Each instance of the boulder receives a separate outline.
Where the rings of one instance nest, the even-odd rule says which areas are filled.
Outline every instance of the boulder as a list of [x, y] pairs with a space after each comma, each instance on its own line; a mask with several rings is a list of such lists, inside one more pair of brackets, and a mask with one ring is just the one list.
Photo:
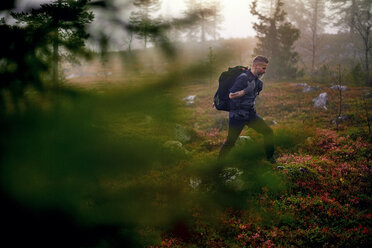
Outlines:
[[338, 85], [332, 85], [330, 88], [330, 89], [337, 90], [345, 91], [348, 90], [347, 87], [348, 86]]
[[186, 155], [190, 154], [190, 152], [186, 149], [185, 149], [180, 141], [176, 140], [169, 140], [164, 143], [164, 147], [170, 151], [170, 152], [174, 152], [179, 153]]
[[346, 121], [351, 117], [347, 115], [342, 115], [344, 116], [340, 116], [336, 118], [332, 119], [331, 123], [334, 124], [342, 123], [342, 122]]
[[314, 105], [314, 107], [321, 107], [325, 109], [326, 110], [327, 110], [326, 103], [327, 105], [328, 98], [328, 94], [325, 92], [322, 93], [317, 97], [313, 99]]
[[187, 107], [188, 106], [193, 105], [194, 103], [195, 97], [197, 96], [193, 95], [190, 95], [182, 99], [186, 102]]
[[249, 136], [239, 136], [239, 138], [237, 140], [235, 145], [236, 147], [241, 146], [252, 143], [254, 142], [252, 138]]
[[267, 125], [277, 125], [278, 123], [274, 120], [266, 120], [264, 117], [263, 119]]
[[196, 177], [191, 177], [189, 181], [189, 184], [193, 189], [197, 189], [200, 185], [202, 182], [202, 181], [200, 178]]
[[301, 91], [305, 93], [308, 92], [312, 92], [316, 91], [321, 90], [321, 87], [320, 86], [310, 87], [312, 86], [307, 86]]
[[186, 143], [190, 141], [191, 139], [191, 135], [186, 128], [179, 124], [176, 124], [174, 132], [175, 136], [175, 138], [179, 141], [183, 143]]
[[220, 176], [224, 181], [227, 186], [235, 190], [242, 190], [244, 187], [244, 181], [243, 181], [240, 176], [244, 173], [240, 169], [233, 167], [226, 167], [228, 168], [224, 168], [220, 175]]
[[303, 87], [303, 88], [302, 92], [306, 93], [307, 92], [311, 92], [319, 90], [321, 90], [321, 88], [322, 87], [318, 86], [313, 87], [309, 85], [306, 83], [298, 83], [294, 85], [299, 86]]

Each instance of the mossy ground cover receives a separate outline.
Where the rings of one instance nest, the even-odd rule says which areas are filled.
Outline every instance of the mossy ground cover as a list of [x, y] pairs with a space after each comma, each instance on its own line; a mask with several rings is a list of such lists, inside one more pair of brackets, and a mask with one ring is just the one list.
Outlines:
[[[277, 136], [277, 164], [263, 164], [281, 178], [277, 186], [281, 192], [274, 192], [273, 188], [262, 187], [253, 198], [243, 194], [239, 201], [256, 203], [239, 209], [227, 205], [207, 215], [202, 209], [195, 208], [192, 220], [188, 221], [187, 228], [182, 226], [163, 233], [163, 241], [153, 247], [369, 247], [371, 243], [371, 185], [370, 180], [371, 172], [371, 146], [367, 123], [367, 117], [363, 108], [362, 97], [365, 89], [351, 87], [348, 91], [342, 92], [342, 114], [349, 117], [337, 127], [331, 120], [337, 117], [339, 109], [339, 92], [322, 85], [321, 91], [303, 93], [301, 87], [289, 82], [273, 82], [265, 85], [264, 90], [256, 103], [257, 112], [269, 122]], [[182, 97], [196, 94], [195, 103], [191, 106], [180, 105], [180, 111], [186, 115], [181, 124], [194, 129], [198, 136], [198, 140], [185, 145], [193, 152], [192, 159], [183, 163], [186, 168], [199, 160], [216, 158], [220, 147], [227, 134], [227, 113], [218, 111], [211, 107], [213, 93], [208, 85], [199, 84], [182, 87]], [[329, 97], [327, 109], [314, 108], [312, 100], [322, 92], [327, 92]], [[241, 135], [250, 135], [258, 146], [262, 145], [262, 137], [251, 129], [245, 128]], [[370, 108], [371, 102], [369, 98], [368, 103]]]
[[[371, 108], [371, 98], [362, 98], [369, 88], [351, 87], [342, 94], [342, 115], [347, 117], [337, 126], [331, 121], [339, 115], [338, 92], [323, 85], [321, 90], [303, 93], [301, 87], [292, 82], [267, 82], [256, 103], [256, 110], [271, 126], [276, 136], [277, 164], [272, 164], [264, 159], [263, 136], [246, 127], [240, 135], [252, 137], [245, 143], [236, 147], [225, 160], [217, 160], [218, 152], [227, 135], [228, 113], [212, 108], [212, 99], [217, 85], [207, 81], [193, 80], [189, 84], [187, 74], [175, 73], [155, 76], [143, 75], [134, 79], [93, 81], [70, 82], [68, 87], [43, 95], [28, 92], [27, 106], [12, 115], [11, 103], [3, 125], [1, 143], [3, 149], [2, 168], [2, 189], [18, 204], [41, 212], [45, 209], [58, 209], [72, 218], [82, 228], [108, 226], [114, 231], [98, 233], [93, 237], [80, 239], [82, 247], [89, 240], [111, 247], [128, 244], [132, 247], [353, 247], [371, 247], [371, 143], [366, 114]], [[45, 227], [39, 228], [30, 221], [31, 235], [45, 232], [58, 237], [48, 226], [62, 223], [44, 219]], [[312, 99], [326, 91], [329, 98], [327, 109], [313, 107]], [[8, 223], [20, 217], [18, 211], [10, 211]], [[195, 96], [194, 102], [188, 104], [184, 98], [191, 95]], [[71, 240], [66, 236], [65, 244]]]

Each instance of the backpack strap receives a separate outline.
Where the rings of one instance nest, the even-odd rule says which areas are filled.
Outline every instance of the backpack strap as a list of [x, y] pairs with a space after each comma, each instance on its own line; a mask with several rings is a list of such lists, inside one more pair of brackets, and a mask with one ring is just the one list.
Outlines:
[[258, 96], [261, 91], [262, 91], [263, 87], [263, 82], [261, 80], [257, 80], [257, 86], [256, 91]]

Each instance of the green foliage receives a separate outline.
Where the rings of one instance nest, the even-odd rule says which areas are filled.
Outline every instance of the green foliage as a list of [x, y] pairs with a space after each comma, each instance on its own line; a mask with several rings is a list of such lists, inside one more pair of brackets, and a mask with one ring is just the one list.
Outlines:
[[[372, 241], [370, 236], [371, 202], [371, 145], [365, 128], [360, 128], [361, 117], [349, 118], [342, 133], [330, 129], [329, 118], [334, 116], [331, 105], [329, 112], [314, 109], [311, 101], [315, 94], [301, 93], [290, 83], [266, 84], [257, 104], [258, 112], [278, 123], [273, 126], [276, 136], [277, 164], [268, 163], [264, 157], [262, 136], [250, 130], [244, 130], [243, 135], [251, 135], [252, 141], [237, 147], [225, 159], [217, 160], [217, 154], [227, 132], [227, 113], [218, 113], [210, 107], [212, 94], [209, 85], [188, 83], [212, 77], [209, 67], [222, 65], [228, 57], [218, 49], [204, 51], [201, 63], [174, 65], [180, 62], [172, 56], [166, 72], [145, 74], [140, 66], [133, 74], [129, 72], [112, 84], [106, 82], [89, 85], [82, 89], [64, 86], [43, 91], [42, 75], [51, 67], [40, 54], [51, 54], [52, 39], [43, 40], [45, 29], [10, 26], [3, 23], [1, 30], [12, 39], [2, 41], [5, 46], [0, 51], [3, 56], [0, 66], [2, 106], [0, 116], [0, 192], [4, 243], [10, 242], [15, 246], [35, 245], [39, 247], [287, 247], [333, 246], [338, 247], [369, 247]], [[359, 95], [361, 89], [350, 86], [350, 91], [345, 92], [345, 112], [352, 112], [350, 98]], [[194, 106], [186, 106], [182, 100], [188, 94], [196, 95]], [[19, 105], [18, 111], [11, 111], [9, 96], [13, 94]]]
[[345, 81], [349, 82], [355, 85], [362, 85], [366, 82], [365, 81], [366, 74], [362, 68], [362, 67], [358, 62], [358, 64], [351, 68], [351, 69], [345, 76]]
[[312, 73], [311, 80], [314, 82], [322, 84], [328, 84], [332, 81], [333, 69], [332, 69], [327, 65], [323, 65], [317, 70], [316, 70]]
[[280, 129], [275, 133], [276, 144], [277, 148], [284, 151], [288, 151], [295, 152], [307, 139], [313, 135], [313, 132], [309, 129], [303, 127], [302, 128]]
[[[60, 50], [61, 48], [76, 55], [83, 55], [87, 57], [89, 56], [89, 52], [85, 49], [85, 41], [89, 36], [85, 29], [86, 25], [92, 22], [94, 17], [92, 12], [88, 11], [87, 6], [90, 0], [80, 0], [76, 1], [72, 0], [60, 0], [50, 3], [40, 5], [40, 8], [30, 10], [32, 11], [19, 13], [13, 12], [11, 14], [18, 24], [25, 25], [28, 30], [33, 33], [28, 35], [33, 36], [37, 33], [41, 33], [45, 42], [42, 47], [37, 48], [41, 51], [41, 57], [47, 57], [46, 62], [52, 64], [52, 79], [56, 85], [59, 79], [58, 66], [60, 59]], [[23, 37], [26, 39], [29, 37]]]
[[222, 9], [218, 1], [212, 1], [208, 2], [196, 0], [189, 0], [186, 2], [187, 8], [185, 15], [193, 21], [186, 27], [187, 33], [187, 37], [189, 41], [199, 41], [203, 43], [206, 42], [207, 38], [210, 37], [216, 40], [218, 36], [219, 24], [222, 20], [221, 9]]
[[257, 1], [252, 2], [251, 13], [259, 18], [260, 23], [255, 23], [253, 27], [257, 33], [258, 43], [254, 51], [257, 54], [261, 54], [267, 56], [270, 61], [270, 68], [268, 72], [268, 77], [279, 79], [294, 79], [297, 75], [297, 68], [298, 54], [294, 50], [294, 43], [299, 37], [300, 32], [298, 29], [294, 28], [292, 24], [286, 21], [286, 13], [282, 10], [283, 2], [278, 0], [275, 6], [275, 10], [273, 15], [268, 17], [263, 15], [257, 11]]
[[131, 13], [130, 20], [130, 31], [134, 32], [139, 38], [144, 40], [144, 47], [147, 48], [148, 41], [154, 41], [158, 37], [157, 34], [160, 30], [162, 22], [161, 18], [152, 18], [151, 16], [152, 12], [159, 10], [160, 6], [159, 0], [137, 0], [132, 3], [140, 10]]
[[44, 88], [42, 82], [42, 74], [48, 70], [48, 64], [39, 55], [37, 49], [45, 45], [45, 40], [43, 40], [44, 33], [40, 30], [36, 32], [27, 28], [23, 28], [7, 25], [3, 23], [0, 26], [1, 33], [9, 38], [1, 40], [1, 45], [0, 52], [1, 56], [0, 71], [0, 115], [2, 115], [9, 110], [9, 105], [13, 106], [14, 111], [20, 111], [22, 107], [22, 103], [27, 102], [27, 98], [25, 98], [25, 93], [30, 89], [41, 92]]

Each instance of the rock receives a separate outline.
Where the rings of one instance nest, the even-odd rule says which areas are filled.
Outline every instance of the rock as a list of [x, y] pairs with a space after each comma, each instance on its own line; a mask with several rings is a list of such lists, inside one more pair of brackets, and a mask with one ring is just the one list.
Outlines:
[[225, 181], [226, 185], [234, 189], [235, 190], [242, 190], [244, 187], [244, 182], [240, 177], [243, 173], [244, 172], [238, 169], [239, 168], [232, 167], [228, 167], [224, 169], [223, 170], [220, 175], [223, 180]]
[[235, 145], [236, 147], [241, 146], [252, 143], [253, 141], [253, 139], [249, 136], [239, 136], [239, 138], [237, 140]]
[[345, 116], [340, 116], [336, 118], [335, 118], [330, 122], [333, 124], [341, 123], [349, 119], [349, 116], [347, 115], [343, 115]]
[[188, 96], [182, 99], [185, 101], [186, 101], [186, 105], [189, 106], [194, 104], [194, 101], [196, 96], [195, 95], [192, 95]]
[[266, 120], [264, 117], [263, 119], [267, 125], [277, 125], [278, 123], [274, 120]]
[[319, 90], [321, 90], [321, 88], [322, 87], [318, 86], [313, 87], [309, 85], [306, 83], [298, 83], [294, 85], [298, 86], [302, 86], [303, 88], [302, 92], [311, 92]]
[[170, 152], [176, 152], [181, 153], [187, 155], [190, 153], [187, 149], [185, 149], [180, 141], [176, 140], [171, 140], [164, 143], [164, 146], [167, 150], [168, 148]]
[[314, 107], [322, 107], [326, 110], [327, 110], [326, 103], [327, 105], [328, 98], [328, 94], [325, 92], [322, 93], [317, 97], [313, 99], [314, 105]]
[[80, 76], [75, 74], [71, 74], [67, 76], [66, 75], [66, 79], [70, 79], [79, 77]]
[[337, 90], [345, 91], [348, 90], [347, 87], [348, 86], [336, 85], [332, 85], [330, 88], [330, 89]]
[[237, 178], [238, 177], [243, 174], [243, 171], [239, 170], [238, 168], [232, 167], [228, 167], [222, 170], [224, 171], [221, 172], [221, 176], [226, 182], [230, 182], [236, 180]]
[[190, 186], [194, 189], [197, 189], [200, 185], [202, 182], [202, 180], [200, 178], [196, 177], [191, 177], [189, 182]]
[[308, 86], [304, 87], [304, 88], [302, 92], [305, 92], [303, 93], [308, 92], [313, 92], [314, 91], [321, 90], [321, 87], [320, 86], [310, 87], [312, 86]]
[[186, 128], [179, 124], [176, 124], [174, 134], [175, 132], [175, 138], [179, 141], [183, 143], [189, 142], [191, 140], [191, 136], [189, 132], [188, 132]]

